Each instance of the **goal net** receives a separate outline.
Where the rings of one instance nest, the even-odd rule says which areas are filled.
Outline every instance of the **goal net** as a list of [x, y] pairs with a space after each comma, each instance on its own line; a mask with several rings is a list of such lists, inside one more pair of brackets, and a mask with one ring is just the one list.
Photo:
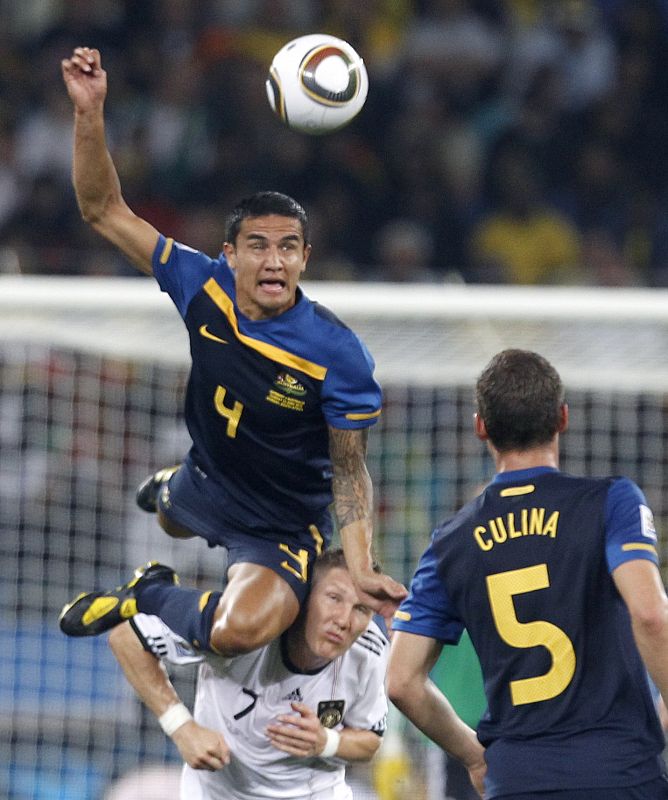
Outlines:
[[[0, 795], [17, 800], [112, 798], [111, 783], [137, 768], [159, 767], [160, 780], [168, 782], [179, 763], [177, 752], [127, 686], [107, 647], [106, 637], [70, 641], [59, 632], [56, 618], [63, 604], [79, 591], [121, 584], [138, 564], [154, 558], [173, 565], [186, 585], [217, 586], [223, 570], [223, 558], [196, 540], [174, 543], [161, 533], [154, 519], [134, 507], [135, 485], [156, 468], [178, 462], [190, 443], [180, 414], [188, 367], [187, 335], [169, 299], [149, 280], [2, 278], [0, 285], [0, 707]], [[340, 284], [307, 283], [305, 293], [329, 307], [362, 336], [374, 356], [384, 392], [384, 413], [370, 436], [369, 468], [374, 480], [377, 511], [376, 548], [387, 572], [407, 583], [434, 525], [472, 496], [494, 471], [484, 448], [472, 434], [472, 384], [493, 353], [510, 346], [537, 350], [550, 359], [563, 375], [571, 412], [571, 430], [563, 439], [562, 468], [586, 474], [626, 474], [645, 490], [661, 531], [668, 509], [667, 416], [668, 374], [668, 296], [664, 291], [583, 289]], [[411, 773], [400, 777], [416, 799], [429, 796], [428, 781], [421, 762], [424, 744], [403, 725], [402, 731], [416, 754]], [[187, 703], [192, 700], [193, 676], [185, 672], [172, 676]], [[353, 770], [353, 778], [371, 786], [370, 773]], [[355, 795], [375, 797], [371, 787]]]

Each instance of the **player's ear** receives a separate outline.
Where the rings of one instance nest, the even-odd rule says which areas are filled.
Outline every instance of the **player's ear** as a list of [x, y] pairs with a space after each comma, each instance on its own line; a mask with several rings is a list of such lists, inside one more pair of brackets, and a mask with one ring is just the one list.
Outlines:
[[236, 250], [234, 245], [227, 241], [223, 243], [223, 252], [229, 265], [231, 269], [236, 269]]
[[301, 271], [302, 273], [306, 270], [306, 266], [310, 256], [312, 247], [311, 248], [311, 244], [304, 244], [304, 258], [302, 267]]
[[569, 422], [569, 409], [567, 403], [563, 403], [560, 408], [560, 416], [559, 420], [558, 433], [562, 433], [567, 430]]
[[475, 435], [482, 441], [487, 441], [489, 438], [485, 423], [481, 416], [476, 412], [474, 415], [474, 427]]

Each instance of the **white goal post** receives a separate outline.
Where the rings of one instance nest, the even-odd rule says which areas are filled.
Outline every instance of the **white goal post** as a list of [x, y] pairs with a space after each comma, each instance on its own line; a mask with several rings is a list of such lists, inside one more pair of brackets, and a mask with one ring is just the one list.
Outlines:
[[[178, 763], [176, 751], [125, 685], [103, 639], [67, 640], [56, 627], [61, 605], [80, 591], [118, 585], [141, 563], [154, 558], [173, 565], [185, 583], [215, 588], [223, 569], [222, 557], [198, 541], [171, 543], [152, 518], [134, 507], [134, 486], [152, 470], [179, 461], [189, 445], [181, 410], [189, 363], [187, 334], [172, 301], [149, 279], [2, 277], [0, 287], [0, 722], [7, 735], [0, 738], [0, 796], [41, 798], [40, 787], [53, 787], [70, 800], [100, 796], [110, 780], [142, 763]], [[327, 306], [362, 337], [374, 357], [384, 394], [383, 414], [369, 436], [369, 463], [377, 505], [376, 546], [386, 571], [407, 582], [435, 524], [464, 503], [493, 473], [485, 448], [472, 436], [473, 382], [493, 354], [506, 347], [533, 349], [549, 358], [562, 374], [571, 411], [571, 430], [562, 438], [562, 468], [579, 474], [627, 474], [642, 487], [656, 513], [664, 559], [668, 503], [668, 290], [437, 285], [304, 283], [305, 294]], [[188, 701], [192, 679], [176, 675], [175, 680]]]
[[[537, 350], [555, 362], [567, 385], [573, 388], [600, 388], [613, 391], [634, 390], [640, 386], [658, 391], [668, 387], [668, 362], [665, 357], [668, 340], [668, 290], [585, 287], [477, 286], [450, 284], [415, 284], [304, 282], [303, 287], [308, 296], [324, 304], [360, 334], [377, 360], [379, 378], [383, 381], [409, 380], [420, 385], [455, 385], [473, 380], [489, 357], [502, 348], [512, 346]], [[126, 356], [129, 344], [134, 358], [162, 363], [187, 363], [187, 339], [171, 301], [149, 278], [47, 278], [28, 276], [0, 276], [0, 340], [37, 341], [47, 333], [52, 342], [104, 354]]]

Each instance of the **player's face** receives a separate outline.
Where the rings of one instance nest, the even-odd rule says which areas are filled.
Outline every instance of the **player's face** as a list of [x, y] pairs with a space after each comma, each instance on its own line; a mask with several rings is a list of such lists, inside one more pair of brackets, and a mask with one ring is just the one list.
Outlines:
[[350, 575], [346, 569], [335, 567], [318, 576], [309, 596], [305, 626], [305, 639], [307, 647], [319, 662], [324, 663], [332, 660], [348, 650], [355, 640], [366, 630], [372, 615], [371, 609], [360, 602]]
[[224, 253], [236, 276], [237, 305], [244, 315], [253, 320], [267, 319], [279, 315], [294, 305], [298, 281], [306, 266], [310, 252], [310, 245], [305, 245], [301, 222], [297, 219], [278, 215], [270, 215], [243, 219], [235, 244], [225, 243]]

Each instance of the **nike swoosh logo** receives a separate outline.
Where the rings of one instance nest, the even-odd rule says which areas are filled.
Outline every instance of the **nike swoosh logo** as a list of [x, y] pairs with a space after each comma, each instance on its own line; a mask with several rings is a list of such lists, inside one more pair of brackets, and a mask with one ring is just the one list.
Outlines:
[[208, 329], [207, 324], [202, 324], [199, 329], [199, 333], [204, 337], [216, 342], [223, 344], [228, 344], [229, 342], [211, 333]]

